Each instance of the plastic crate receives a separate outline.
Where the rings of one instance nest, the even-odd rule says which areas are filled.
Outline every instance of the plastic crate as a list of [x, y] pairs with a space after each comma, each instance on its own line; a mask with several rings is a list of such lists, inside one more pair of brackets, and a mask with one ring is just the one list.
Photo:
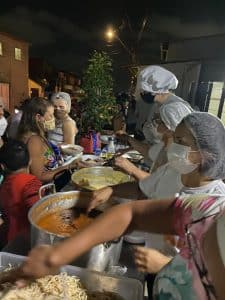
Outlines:
[[[61, 269], [62, 272], [66, 272], [70, 275], [74, 275], [78, 276], [83, 284], [88, 290], [93, 291], [108, 291], [117, 293], [126, 300], [143, 300], [143, 286], [139, 280], [133, 279], [125, 277], [115, 277], [107, 276], [103, 273], [92, 271], [85, 269], [73, 266], [67, 265]], [[4, 252], [0, 252], [0, 267], [5, 267], [9, 265], [16, 266], [20, 265], [24, 261], [25, 257], [9, 253]]]

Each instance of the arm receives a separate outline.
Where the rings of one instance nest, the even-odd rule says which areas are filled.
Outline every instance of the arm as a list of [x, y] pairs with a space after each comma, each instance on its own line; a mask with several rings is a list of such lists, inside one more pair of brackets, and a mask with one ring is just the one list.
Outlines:
[[29, 140], [28, 144], [28, 148], [30, 156], [31, 161], [30, 170], [31, 174], [32, 174], [37, 177], [40, 181], [45, 182], [49, 182], [53, 180], [55, 175], [60, 172], [64, 170], [68, 169], [68, 166], [62, 167], [57, 168], [53, 170], [45, 170], [44, 151], [45, 151], [42, 140], [39, 136], [32, 136]]
[[119, 167], [129, 174], [130, 175], [132, 175], [135, 179], [140, 180], [145, 178], [149, 176], [149, 173], [142, 170], [137, 167], [127, 159], [120, 156], [115, 159], [115, 165]]
[[76, 123], [71, 119], [67, 120], [63, 123], [63, 143], [68, 144], [74, 144], [75, 142], [75, 137], [78, 131], [77, 126], [76, 128]]
[[129, 230], [139, 230], [159, 233], [174, 234], [173, 224], [172, 226], [173, 206], [173, 200], [169, 200], [159, 201], [161, 200], [151, 201], [137, 201], [122, 205], [117, 205], [99, 217], [88, 226], [70, 238], [54, 246], [40, 246], [30, 252], [29, 258], [28, 258], [22, 268], [22, 278], [27, 276], [32, 278], [39, 277], [55, 272], [57, 268], [70, 262], [84, 253], [94, 246], [104, 242], [113, 240], [119, 237]]

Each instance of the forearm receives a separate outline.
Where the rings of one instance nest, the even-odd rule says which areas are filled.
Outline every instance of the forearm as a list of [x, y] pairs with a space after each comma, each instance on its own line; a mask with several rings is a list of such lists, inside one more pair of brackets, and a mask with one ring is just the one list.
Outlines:
[[129, 230], [134, 230], [134, 229], [159, 233], [174, 234], [171, 219], [172, 212], [171, 209], [171, 200], [165, 201], [151, 201], [147, 200], [145, 201], [137, 201], [122, 205], [115, 206], [99, 217], [88, 226], [70, 238], [61, 243], [56, 246], [49, 258], [49, 263], [53, 266], [60, 266], [64, 264], [67, 264], [87, 251], [94, 246], [107, 241], [113, 240], [119, 237]]
[[132, 175], [135, 179], [139, 180], [138, 181], [143, 179], [149, 176], [149, 173], [142, 170], [135, 166], [135, 168], [134, 168], [132, 173], [129, 175]]
[[77, 233], [72, 237], [57, 245], [49, 258], [51, 266], [59, 266], [67, 264], [87, 251], [96, 245], [108, 241], [113, 240], [119, 237], [126, 231], [130, 224], [132, 219], [132, 209], [122, 206], [116, 206], [95, 220], [94, 222], [84, 229]]
[[51, 182], [57, 174], [63, 171], [68, 169], [68, 166], [62, 166], [60, 167], [59, 167], [53, 170], [50, 170], [44, 171], [39, 174], [37, 174], [37, 175], [33, 173], [33, 175], [36, 175], [37, 177], [41, 182], [46, 183]]

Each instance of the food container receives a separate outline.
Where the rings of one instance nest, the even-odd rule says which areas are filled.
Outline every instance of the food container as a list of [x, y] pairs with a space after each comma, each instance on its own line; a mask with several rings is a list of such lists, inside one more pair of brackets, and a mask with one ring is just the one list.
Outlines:
[[[86, 208], [90, 200], [90, 193], [86, 192], [72, 191], [70, 192], [63, 192], [57, 193], [43, 197], [36, 203], [32, 207], [29, 211], [28, 216], [31, 226], [31, 245], [34, 246], [40, 244], [52, 244], [64, 239], [66, 238], [64, 237], [45, 230], [37, 225], [42, 217], [52, 213], [62, 211], [73, 207], [82, 208]], [[94, 247], [86, 253], [74, 261], [73, 264], [80, 267], [85, 267], [93, 270], [102, 271], [106, 270], [109, 267], [118, 263], [120, 256], [122, 245], [122, 237], [114, 241], [103, 243]]]
[[74, 172], [71, 177], [72, 181], [78, 186], [85, 189], [90, 190], [96, 190], [100, 189], [104, 187], [111, 186], [122, 183], [127, 182], [131, 180], [131, 178], [129, 175], [122, 172], [113, 170], [113, 168], [109, 167], [99, 166], [97, 167], [85, 168]]
[[[93, 291], [107, 291], [116, 293], [121, 296], [125, 300], [143, 300], [143, 286], [139, 280], [123, 277], [110, 276], [106, 276], [105, 274], [69, 265], [62, 267], [62, 271], [67, 273], [69, 275], [75, 275], [79, 277], [82, 283], [88, 290]], [[8, 253], [0, 252], [0, 267], [6, 267], [10, 265], [15, 266], [15, 267], [19, 265], [24, 261], [25, 257], [12, 254]]]

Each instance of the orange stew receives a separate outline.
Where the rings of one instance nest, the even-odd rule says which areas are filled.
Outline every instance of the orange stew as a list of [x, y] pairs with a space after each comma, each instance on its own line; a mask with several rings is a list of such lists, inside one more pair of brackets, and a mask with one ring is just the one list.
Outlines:
[[63, 236], [68, 237], [80, 229], [83, 228], [92, 222], [93, 218], [88, 217], [88, 216], [83, 213], [80, 213], [78, 217], [73, 218], [68, 221], [66, 221], [63, 217], [61, 212], [55, 212], [46, 215], [39, 220], [37, 224], [40, 227], [45, 230], [54, 234]]

